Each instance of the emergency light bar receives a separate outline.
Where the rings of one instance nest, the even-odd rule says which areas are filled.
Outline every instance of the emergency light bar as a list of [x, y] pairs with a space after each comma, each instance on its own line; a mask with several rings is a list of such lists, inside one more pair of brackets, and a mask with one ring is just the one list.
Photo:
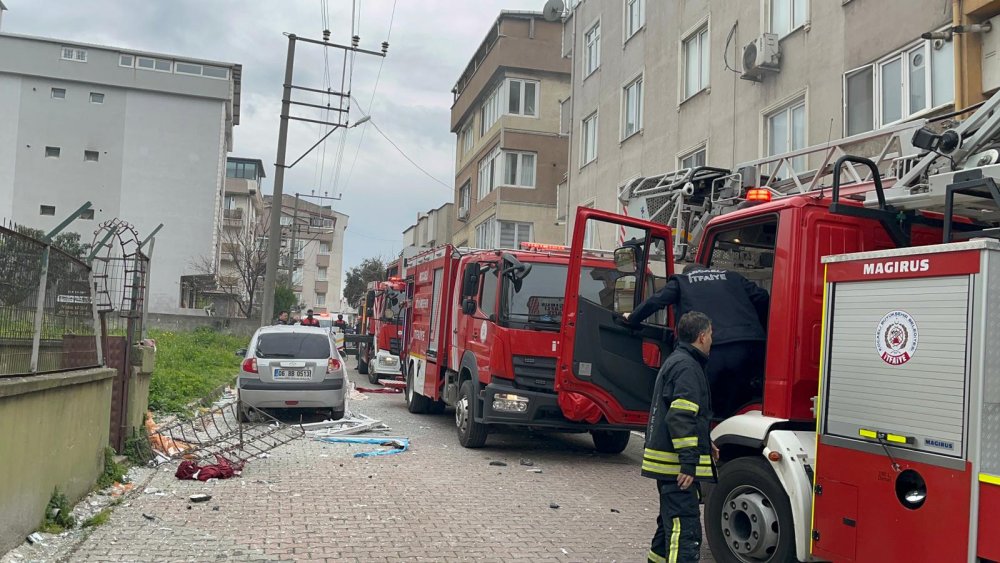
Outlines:
[[772, 194], [768, 188], [752, 188], [747, 191], [746, 199], [747, 201], [759, 203], [770, 202], [772, 198]]
[[563, 245], [529, 242], [521, 242], [520, 246], [522, 250], [537, 250], [560, 251], [564, 252], [569, 251], [569, 247]]

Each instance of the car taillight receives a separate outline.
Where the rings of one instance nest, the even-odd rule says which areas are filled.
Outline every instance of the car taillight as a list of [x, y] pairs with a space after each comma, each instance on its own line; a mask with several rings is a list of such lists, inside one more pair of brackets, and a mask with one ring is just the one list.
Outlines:
[[336, 358], [329, 358], [327, 373], [330, 373], [341, 370], [342, 364], [340, 360]]
[[245, 359], [242, 365], [242, 371], [249, 373], [257, 373], [257, 365], [256, 358], [249, 358]]

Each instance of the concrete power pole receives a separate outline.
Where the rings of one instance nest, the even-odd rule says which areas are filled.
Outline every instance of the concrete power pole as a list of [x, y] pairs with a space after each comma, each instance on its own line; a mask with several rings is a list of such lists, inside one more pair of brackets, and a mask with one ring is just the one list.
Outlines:
[[278, 264], [281, 236], [280, 220], [282, 212], [286, 149], [288, 126], [288, 117], [290, 108], [296, 36], [292, 33], [288, 37], [288, 46], [284, 80], [276, 161], [276, 167], [269, 226], [268, 245], [262, 301], [261, 326], [269, 325], [272, 321], [274, 304], [274, 293]]

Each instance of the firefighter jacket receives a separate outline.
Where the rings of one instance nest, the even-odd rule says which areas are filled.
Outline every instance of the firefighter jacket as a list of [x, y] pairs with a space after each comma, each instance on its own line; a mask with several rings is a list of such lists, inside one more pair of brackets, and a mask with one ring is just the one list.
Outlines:
[[673, 275], [662, 289], [640, 304], [627, 318], [629, 324], [636, 325], [659, 310], [670, 305], [675, 305], [675, 321], [689, 311], [700, 311], [712, 319], [714, 343], [718, 345], [741, 341], [762, 341], [766, 339], [765, 330], [769, 297], [766, 291], [736, 272], [718, 269], [704, 269], [687, 273]]
[[662, 365], [656, 380], [647, 430], [641, 475], [656, 479], [675, 479], [679, 473], [695, 476], [696, 480], [712, 480], [714, 476], [711, 455], [711, 440], [709, 432], [709, 424], [712, 416], [711, 405], [711, 392], [703, 369], [708, 360], [707, 356], [689, 344], [681, 343]]

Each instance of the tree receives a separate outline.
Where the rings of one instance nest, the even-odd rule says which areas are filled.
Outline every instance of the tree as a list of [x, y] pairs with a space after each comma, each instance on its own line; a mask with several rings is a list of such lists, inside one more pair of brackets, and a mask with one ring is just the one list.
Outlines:
[[273, 313], [276, 318], [279, 315], [281, 311], [290, 311], [298, 305], [294, 291], [286, 285], [276, 285], [274, 295], [274, 308]]
[[214, 258], [202, 257], [194, 266], [204, 274], [215, 274], [215, 290], [219, 291], [237, 305], [241, 316], [248, 318], [254, 314], [263, 285], [267, 259], [266, 227], [255, 225], [247, 229], [224, 229], [220, 237], [221, 245], [221, 258], [225, 265], [217, 271]]
[[376, 256], [365, 259], [358, 265], [351, 268], [346, 274], [345, 283], [343, 294], [348, 303], [353, 306], [357, 306], [363, 297], [369, 282], [374, 281], [384, 281], [386, 268], [387, 267], [385, 259], [380, 256]]

